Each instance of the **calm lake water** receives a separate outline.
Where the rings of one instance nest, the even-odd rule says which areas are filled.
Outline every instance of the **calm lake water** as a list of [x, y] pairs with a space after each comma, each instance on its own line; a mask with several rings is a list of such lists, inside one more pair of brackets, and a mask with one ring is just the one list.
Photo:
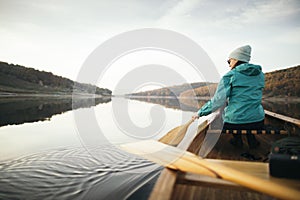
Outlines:
[[[90, 99], [79, 99], [72, 105], [72, 99], [55, 97], [49, 98], [23, 98], [0, 98], [0, 120], [1, 124], [0, 131], [0, 199], [125, 199], [159, 173], [161, 168], [155, 164], [129, 154], [117, 148], [117, 144], [148, 138], [159, 138], [173, 128], [181, 124], [191, 116], [192, 112], [169, 108], [160, 105], [122, 98], [104, 99], [98, 99], [94, 102]], [[96, 118], [96, 126], [100, 130], [92, 130], [91, 127], [95, 125], [90, 123]], [[96, 145], [90, 141], [97, 141]], [[85, 116], [88, 112], [93, 114]], [[90, 135], [93, 131], [96, 135]], [[83, 120], [80, 116], [84, 116]]]
[[[55, 97], [15, 98], [0, 98], [0, 199], [128, 199], [146, 198], [147, 194], [131, 196], [136, 191], [159, 174], [161, 167], [145, 160], [128, 154], [117, 147], [121, 143], [146, 139], [158, 139], [173, 128], [187, 121], [197, 109], [189, 106], [181, 105], [178, 101], [170, 99], [149, 99], [131, 100], [123, 98], [101, 99], [79, 99], [73, 102], [68, 98]], [[299, 116], [299, 103], [269, 103], [265, 105], [271, 110], [276, 111], [281, 107], [281, 114], [291, 113], [295, 117]]]

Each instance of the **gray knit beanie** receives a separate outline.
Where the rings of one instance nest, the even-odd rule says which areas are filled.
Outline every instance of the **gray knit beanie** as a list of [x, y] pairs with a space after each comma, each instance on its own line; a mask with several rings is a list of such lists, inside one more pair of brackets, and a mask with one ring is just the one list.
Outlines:
[[236, 49], [232, 52], [230, 53], [229, 58], [231, 58], [241, 61], [248, 62], [250, 61], [251, 53], [251, 47], [249, 45], [245, 45], [245, 46], [240, 47]]

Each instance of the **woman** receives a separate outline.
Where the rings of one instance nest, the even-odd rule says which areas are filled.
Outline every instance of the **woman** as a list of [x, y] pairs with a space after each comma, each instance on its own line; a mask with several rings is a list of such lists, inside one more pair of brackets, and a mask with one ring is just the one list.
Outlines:
[[[231, 53], [230, 52], [228, 63], [231, 70], [223, 76], [212, 99], [203, 106], [201, 108], [193, 118], [194, 119], [207, 115], [223, 106], [227, 101], [227, 105], [224, 110], [223, 117], [224, 123], [223, 130], [254, 130], [263, 129], [264, 125], [264, 110], [261, 104], [262, 97], [262, 93], [264, 86], [264, 75], [261, 66], [252, 64], [249, 63], [251, 55], [251, 47], [247, 45], [238, 48]], [[247, 134], [248, 143], [250, 148], [256, 148], [259, 144], [254, 135]], [[234, 134], [230, 142], [232, 145], [241, 147], [243, 143], [240, 135]]]

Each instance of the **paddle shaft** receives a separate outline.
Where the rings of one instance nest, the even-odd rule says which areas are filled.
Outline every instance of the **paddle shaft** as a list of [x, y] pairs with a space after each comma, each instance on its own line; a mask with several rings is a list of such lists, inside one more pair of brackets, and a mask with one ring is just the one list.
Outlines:
[[213, 177], [233, 182], [256, 191], [264, 193], [277, 198], [284, 199], [299, 199], [300, 195], [300, 191], [297, 191], [270, 181], [262, 179], [216, 163], [212, 163], [205, 160], [192, 153], [167, 145], [157, 141], [151, 140], [146, 140], [138, 142], [121, 145], [121, 148], [129, 152], [143, 157], [147, 159], [169, 168], [185, 172], [189, 172]]
[[[300, 199], [300, 192], [288, 188], [272, 182], [250, 175], [244, 173], [224, 166], [204, 160], [193, 154], [188, 152], [187, 158], [189, 162], [193, 162], [195, 165], [199, 165], [201, 167], [196, 167], [194, 173], [201, 174], [203, 175], [203, 169], [201, 168], [206, 168], [210, 172], [205, 174], [205, 175], [233, 182], [256, 191], [258, 191], [278, 198], [285, 199]], [[175, 160], [173, 164], [177, 165]]]

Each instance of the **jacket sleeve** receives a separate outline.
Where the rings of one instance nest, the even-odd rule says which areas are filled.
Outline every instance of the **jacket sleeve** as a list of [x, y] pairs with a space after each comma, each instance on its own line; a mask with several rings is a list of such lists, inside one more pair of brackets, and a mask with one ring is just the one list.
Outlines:
[[224, 75], [219, 83], [216, 91], [214, 95], [211, 100], [210, 100], [205, 104], [201, 107], [201, 109], [197, 111], [198, 116], [205, 116], [215, 111], [225, 105], [226, 101], [230, 94], [231, 89], [231, 85], [233, 77], [233, 73], [230, 73], [230, 72], [225, 75]]

